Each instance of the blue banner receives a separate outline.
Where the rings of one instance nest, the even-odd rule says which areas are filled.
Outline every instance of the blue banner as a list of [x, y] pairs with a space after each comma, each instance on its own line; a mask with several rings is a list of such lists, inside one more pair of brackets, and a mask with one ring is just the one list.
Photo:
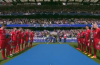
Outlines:
[[[34, 42], [50, 42], [45, 39], [47, 38], [42, 38], [38, 37], [38, 38], [35, 37], [33, 41]], [[66, 42], [77, 42], [77, 38], [68, 38], [67, 37]], [[60, 42], [64, 42], [64, 38], [62, 38], [61, 41], [57, 41]], [[30, 42], [30, 41], [29, 40], [29, 42]]]
[[[90, 24], [10, 24], [6, 26], [9, 27], [85, 27], [87, 25], [90, 27], [91, 27], [91, 24]], [[100, 28], [100, 25], [98, 25], [99, 26]], [[1, 26], [1, 25], [0, 24], [0, 26]]]

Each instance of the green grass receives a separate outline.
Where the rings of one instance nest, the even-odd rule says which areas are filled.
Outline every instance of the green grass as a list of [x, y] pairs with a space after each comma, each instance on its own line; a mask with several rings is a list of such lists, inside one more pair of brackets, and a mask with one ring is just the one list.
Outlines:
[[[7, 60], [2, 60], [2, 56], [0, 52], [0, 65], [2, 65], [10, 60], [27, 51], [32, 48], [29, 48], [24, 51], [23, 51], [19, 53], [18, 54]], [[97, 59], [93, 59], [95, 61], [100, 64], [100, 54], [99, 51], [97, 51]], [[69, 44], [71, 46], [76, 49], [77, 48], [77, 43], [62, 43], [62, 44]], [[35, 47], [36, 45], [38, 45], [38, 44], [46, 44], [46, 43], [33, 43], [33, 47]], [[49, 43], [49, 44], [59, 44], [59, 43]], [[93, 54], [93, 50], [92, 50], [92, 54]], [[83, 54], [85, 55], [83, 52], [81, 52]], [[87, 55], [86, 55], [88, 57]], [[92, 48], [93, 49], [93, 48]], [[80, 51], [79, 51], [80, 52]], [[90, 58], [90, 57], [89, 58]]]

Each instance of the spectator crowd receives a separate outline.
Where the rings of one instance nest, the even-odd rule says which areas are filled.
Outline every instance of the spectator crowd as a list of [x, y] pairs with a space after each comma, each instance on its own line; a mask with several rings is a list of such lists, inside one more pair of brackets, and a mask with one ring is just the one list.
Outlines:
[[[55, 32], [59, 35], [57, 36], [62, 36], [63, 37], [65, 33], [67, 37], [68, 38], [72, 38], [77, 36], [77, 34], [78, 30], [76, 29], [72, 29], [70, 30], [56, 30], [52, 31], [46, 30], [41, 31], [37, 30], [38, 31], [34, 31], [34, 37], [47, 37], [47, 35], [52, 35], [49, 33], [54, 32]], [[7, 34], [11, 34], [11, 31], [14, 29], [6, 29]]]
[[19, 14], [24, 13], [29, 14], [30, 13], [34, 13], [32, 14], [37, 13], [41, 14], [44, 13], [70, 13], [68, 12], [73, 13], [85, 13], [98, 14], [100, 13], [100, 5], [69, 5], [65, 6], [57, 5], [43, 5], [39, 6], [35, 5], [15, 5], [17, 6], [10, 5], [6, 6], [8, 5], [1, 5], [0, 8], [0, 14], [8, 14], [6, 15], [10, 14], [8, 15], [15, 13], [13, 14], [17, 13], [15, 14], [21, 13]]
[[0, 24], [4, 23], [5, 24], [9, 24], [7, 25], [12, 24], [88, 24], [95, 23], [95, 22], [99, 24], [100, 24], [100, 19], [88, 18], [39, 18], [35, 19], [37, 18], [32, 19], [24, 18], [8, 18], [4, 19], [0, 18]]

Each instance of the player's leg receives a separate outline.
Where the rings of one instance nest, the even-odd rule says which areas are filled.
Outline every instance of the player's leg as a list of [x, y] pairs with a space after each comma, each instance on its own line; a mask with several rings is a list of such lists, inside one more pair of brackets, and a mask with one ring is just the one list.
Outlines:
[[17, 42], [16, 49], [16, 53], [18, 53], [18, 44]]
[[87, 53], [89, 56], [89, 49], [90, 43], [88, 41], [86, 45], [87, 45]]
[[85, 42], [84, 48], [84, 52], [86, 55], [88, 51], [87, 42]]
[[9, 57], [10, 55], [10, 50], [11, 49], [7, 48], [6, 53], [6, 57]]
[[21, 47], [22, 45], [22, 52], [24, 50], [23, 45], [22, 43]]
[[25, 50], [27, 47], [27, 43], [25, 41]]
[[89, 55], [87, 56], [91, 56], [92, 55], [91, 48], [91, 40], [88, 45], [87, 45], [89, 49]]
[[29, 48], [28, 47], [28, 40], [26, 40], [25, 45], [25, 49]]
[[21, 40], [19, 40], [18, 50], [20, 53], [20, 50]]
[[1, 52], [2, 54], [3, 60], [8, 59], [5, 55], [5, 48], [1, 48]]
[[20, 42], [18, 45], [18, 54], [20, 51]]
[[32, 40], [30, 40], [29, 48], [30, 46], [31, 48], [32, 42]]
[[5, 48], [3, 49], [2, 47], [1, 51], [3, 59], [5, 60]]
[[82, 52], [84, 48], [84, 44], [82, 42], [82, 50], [81, 48]]
[[17, 48], [16, 50], [17, 42], [18, 41], [14, 41], [14, 45], [13, 50], [15, 55], [17, 52], [16, 53]]
[[79, 41], [76, 43], [78, 43], [78, 47], [75, 49], [79, 49]]
[[97, 53], [96, 44], [97, 43], [93, 43], [94, 54], [95, 55], [90, 58], [97, 58], [96, 53]]
[[8, 50], [7, 55], [8, 53], [8, 57], [10, 57], [11, 46], [9, 45], [8, 49], [7, 47]]
[[92, 54], [91, 50], [91, 46], [89, 46], [89, 55], [87, 56], [91, 56]]
[[83, 51], [83, 47], [84, 47], [83, 43], [83, 39], [82, 38], [81, 47], [81, 51]]
[[8, 45], [6, 48], [6, 57], [8, 57], [8, 47], [7, 49]]
[[82, 45], [82, 41], [80, 41], [80, 50], [81, 52]]
[[10, 50], [8, 50], [8, 56], [10, 59]]
[[32, 47], [33, 40], [31, 40], [30, 47]]
[[16, 44], [17, 42], [16, 49], [16, 53], [18, 53], [18, 46], [19, 40], [17, 40]]
[[17, 41], [16, 52], [19, 53], [20, 49], [20, 40]]
[[85, 48], [86, 44], [85, 42], [83, 52], [83, 53], [87, 52], [85, 50], [86, 46]]
[[10, 56], [12, 57], [13, 56], [12, 51], [13, 53], [13, 45], [12, 48], [10, 50]]
[[24, 44], [24, 40], [21, 40], [21, 42], [22, 52], [24, 50], [23, 46]]
[[15, 55], [17, 53], [16, 48], [17, 44], [16, 47], [15, 45], [13, 49], [14, 53]]
[[81, 50], [81, 42], [79, 40], [79, 50]]
[[82, 51], [82, 42], [80, 45], [80, 51]]
[[5, 57], [5, 54], [6, 42], [7, 41], [4, 40], [0, 41], [1, 45], [0, 44], [1, 48], [1, 51], [3, 59], [3, 60], [7, 59], [9, 59]]

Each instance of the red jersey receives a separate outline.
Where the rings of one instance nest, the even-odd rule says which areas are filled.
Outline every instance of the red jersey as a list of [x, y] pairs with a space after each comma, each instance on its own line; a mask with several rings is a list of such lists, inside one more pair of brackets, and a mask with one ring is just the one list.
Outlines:
[[80, 33], [78, 33], [77, 36], [77, 40], [80, 41]]
[[10, 45], [11, 41], [10, 43], [10, 38], [7, 38], [6, 40], [7, 44], [6, 42], [7, 46], [6, 44], [6, 50], [9, 51], [10, 51], [11, 47]]
[[80, 36], [81, 36], [80, 40], [81, 38], [81, 43], [83, 43], [84, 39], [85, 32], [83, 32], [85, 31], [81, 32]]
[[34, 36], [33, 32], [30, 32], [30, 37], [32, 41]]
[[90, 34], [91, 30], [89, 28], [87, 31], [86, 29], [85, 36], [85, 40], [87, 43], [90, 38]]
[[28, 40], [29, 40], [29, 32], [27, 30], [25, 33], [25, 39]]
[[12, 31], [11, 34], [11, 40], [13, 41], [17, 41], [17, 33], [14, 31]]
[[10, 43], [10, 38], [6, 38], [6, 42], [8, 46]]
[[85, 34], [84, 30], [82, 33], [81, 31], [81, 39], [83, 39]]
[[6, 40], [6, 33], [4, 29], [0, 29], [0, 40]]
[[25, 35], [24, 32], [21, 32], [21, 39], [25, 40], [23, 39], [25, 39]]
[[94, 30], [93, 31], [93, 42], [97, 43], [96, 42], [98, 43], [100, 39], [100, 29], [99, 28]]
[[21, 39], [21, 31], [18, 30], [17, 33], [17, 38]]

